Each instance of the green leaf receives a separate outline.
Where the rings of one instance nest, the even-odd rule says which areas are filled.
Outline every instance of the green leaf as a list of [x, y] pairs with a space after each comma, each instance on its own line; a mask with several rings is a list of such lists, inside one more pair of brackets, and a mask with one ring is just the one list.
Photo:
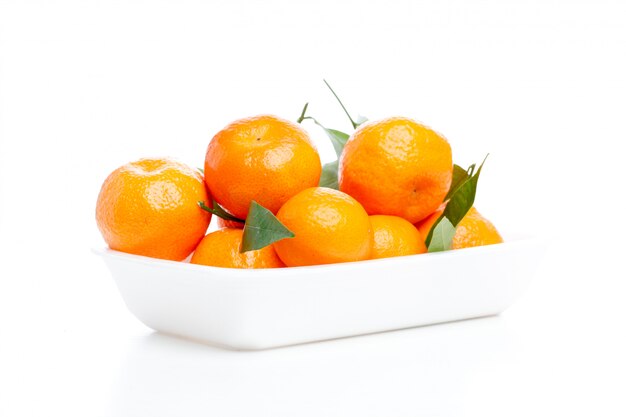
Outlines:
[[197, 168], [198, 171], [203, 175], [204, 175], [204, 169], [202, 168]]
[[428, 246], [428, 252], [437, 252], [450, 250], [452, 245], [452, 240], [456, 231], [456, 229], [446, 217], [443, 217], [438, 220], [433, 227], [431, 240]]
[[327, 128], [314, 118], [310, 116], [306, 116], [301, 119], [304, 120], [311, 120], [325, 131], [325, 132], [330, 139], [335, 151], [338, 159], [340, 157], [344, 147], [350, 136], [346, 133], [339, 131], [339, 130]]
[[443, 201], [447, 201], [460, 185], [469, 178], [468, 172], [464, 169], [458, 165], [454, 164], [453, 168], [453, 172], [452, 181], [448, 192]]
[[225, 220], [235, 221], [237, 222], [244, 223], [244, 220], [238, 218], [230, 214], [223, 209], [217, 202], [213, 200], [212, 203], [212, 207], [207, 206], [204, 201], [197, 201], [200, 208], [221, 218]]
[[451, 236], [440, 234], [437, 238], [445, 237], [450, 239], [443, 243], [437, 241], [432, 251], [431, 249], [435, 233], [440, 233], [440, 230], [436, 230], [440, 223], [445, 220], [451, 224], [453, 228], [457, 227], [459, 223], [464, 217], [473, 205], [477, 189], [478, 180], [487, 155], [477, 170], [475, 170], [475, 164], [471, 165], [464, 173], [461, 173], [462, 168], [455, 165], [453, 175], [453, 183], [449, 192], [449, 199], [442, 214], [433, 225], [426, 239], [426, 245], [430, 252], [442, 247], [450, 247], [454, 234]]
[[478, 181], [482, 167], [486, 159], [486, 157], [478, 168], [474, 173], [474, 165], [470, 166], [467, 170], [469, 177], [458, 186], [450, 198], [443, 213], [444, 216], [449, 219], [452, 224], [456, 227], [472, 206], [474, 202], [477, 189]]
[[344, 147], [346, 143], [349, 138], [349, 135], [343, 132], [334, 129], [330, 129], [326, 128], [318, 123], [318, 125], [322, 127], [325, 131], [327, 135], [330, 139], [335, 151], [338, 158], [340, 157]]
[[368, 121], [368, 118], [364, 116], [360, 115], [357, 115], [357, 118], [355, 122], [356, 123], [356, 127], [358, 127]]
[[306, 103], [303, 108], [300, 116], [297, 120], [297, 123], [301, 123], [305, 120], [311, 120], [325, 131], [325, 132], [330, 139], [336, 152], [337, 158], [339, 158], [348, 139], [349, 139], [349, 135], [343, 132], [333, 129], [327, 128], [323, 125], [316, 119], [313, 117], [305, 115], [309, 104], [310, 103]]
[[319, 183], [319, 187], [325, 187], [334, 189], [339, 190], [338, 181], [338, 160], [334, 161], [326, 164], [323, 167]]
[[242, 253], [253, 250], [258, 250], [282, 239], [295, 237], [295, 234], [284, 226], [273, 214], [273, 213], [256, 202], [252, 200], [245, 223], [240, 251]]

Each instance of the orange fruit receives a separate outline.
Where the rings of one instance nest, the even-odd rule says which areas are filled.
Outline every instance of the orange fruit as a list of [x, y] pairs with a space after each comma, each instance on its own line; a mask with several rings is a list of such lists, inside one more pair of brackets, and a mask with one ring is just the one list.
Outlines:
[[372, 231], [372, 246], [371, 259], [375, 259], [426, 253], [427, 249], [419, 232], [415, 226], [403, 218], [395, 216], [379, 215], [371, 215], [370, 219]]
[[416, 224], [415, 225], [418, 229], [423, 239], [426, 239], [430, 230], [436, 221], [441, 215], [445, 209], [446, 205], [445, 203], [440, 205], [437, 209], [424, 219]]
[[503, 242], [503, 239], [493, 224], [481, 215], [477, 210], [472, 207], [465, 216], [459, 223], [453, 239], [452, 249], [456, 249], [495, 244]]
[[185, 259], [194, 249], [205, 233], [212, 215], [198, 207], [198, 201], [211, 202], [201, 175], [198, 171], [182, 163], [166, 158], [160, 159], [144, 159], [124, 165], [111, 173], [103, 184], [97, 200], [96, 213], [97, 224], [104, 239], [111, 249], [134, 254], [177, 261]]
[[354, 132], [347, 142], [340, 159], [339, 172], [339, 184], [340, 190], [349, 194], [360, 202], [369, 214], [384, 214], [402, 217], [412, 223], [416, 223], [429, 215], [442, 203], [451, 183], [453, 165], [450, 145], [445, 138], [433, 130], [408, 118], [394, 117], [375, 122], [365, 123]]
[[244, 225], [244, 223], [239, 222], [231, 220], [226, 220], [219, 217], [217, 217], [217, 225], [218, 229], [224, 228], [228, 228], [243, 229]]
[[[452, 249], [457, 249], [502, 243], [503, 239], [493, 224], [479, 213], [473, 206], [458, 224], [452, 243]], [[419, 224], [418, 228], [424, 239], [426, 238], [433, 224], [442, 213], [444, 208], [440, 207], [437, 211]]]
[[239, 252], [242, 241], [243, 231], [240, 229], [228, 228], [224, 228], [206, 235], [198, 245], [192, 257], [190, 262], [194, 264], [232, 268], [276, 268], [285, 266], [278, 257], [274, 249], [271, 245], [258, 250], [250, 251], [243, 253]]
[[313, 187], [300, 192], [287, 201], [277, 213], [277, 218], [289, 229], [295, 234], [294, 238], [283, 239], [273, 244], [276, 251], [283, 262], [288, 266], [297, 266], [326, 264], [364, 260], [369, 258], [371, 246], [370, 227], [369, 217], [361, 205], [353, 198], [346, 194], [336, 190], [320, 187]]
[[255, 201], [275, 214], [286, 201], [301, 190], [318, 185], [321, 172], [321, 164], [319, 156], [307, 133], [298, 124], [270, 115], [265, 115], [238, 120], [228, 125], [214, 136], [208, 146], [205, 161], [205, 180], [214, 199], [231, 214], [242, 219], [246, 218], [251, 200]]

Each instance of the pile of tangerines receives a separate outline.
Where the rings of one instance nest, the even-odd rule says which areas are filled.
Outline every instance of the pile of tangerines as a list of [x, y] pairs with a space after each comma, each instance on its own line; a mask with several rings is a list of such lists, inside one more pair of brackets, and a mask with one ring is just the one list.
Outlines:
[[[104, 182], [97, 201], [96, 216], [99, 229], [111, 249], [155, 258], [182, 261], [191, 256], [190, 263], [233, 268], [275, 268], [337, 263], [425, 253], [438, 241], [441, 250], [501, 243], [502, 239], [496, 228], [470, 205], [459, 215], [458, 206], [467, 200], [467, 195], [455, 200], [455, 195], [474, 186], [477, 175], [453, 165], [450, 144], [441, 134], [409, 118], [397, 117], [354, 125], [356, 129], [350, 136], [324, 127], [338, 150], [338, 161], [322, 166], [318, 152], [302, 125], [269, 114], [234, 121], [216, 134], [208, 144], [203, 171], [168, 158], [139, 160], [116, 169]], [[217, 219], [218, 230], [205, 234], [213, 217]], [[303, 116], [306, 108], [298, 122], [313, 118]]]

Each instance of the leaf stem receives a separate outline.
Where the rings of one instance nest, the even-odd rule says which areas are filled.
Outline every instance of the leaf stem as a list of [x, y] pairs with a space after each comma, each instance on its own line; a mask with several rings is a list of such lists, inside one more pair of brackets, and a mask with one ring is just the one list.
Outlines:
[[213, 204], [215, 208], [212, 208], [206, 205], [204, 201], [198, 201], [198, 205], [200, 208], [225, 220], [238, 222], [241, 223], [245, 223], [245, 221], [229, 214], [214, 201]]
[[358, 123], [355, 122], [352, 118], [344, 105], [330, 85], [324, 78], [323, 81], [330, 90], [331, 92], [339, 103], [342, 108], [349, 119], [354, 129], [358, 128]]
[[318, 120], [311, 116], [302, 116], [298, 119], [298, 123], [300, 123], [305, 120], [311, 120], [320, 127], [325, 130], [326, 130], [326, 126], [325, 128]]
[[307, 102], [304, 106], [301, 113], [300, 117], [297, 119], [297, 123], [299, 123], [299, 124], [308, 117], [305, 117], [305, 116], [309, 103]]

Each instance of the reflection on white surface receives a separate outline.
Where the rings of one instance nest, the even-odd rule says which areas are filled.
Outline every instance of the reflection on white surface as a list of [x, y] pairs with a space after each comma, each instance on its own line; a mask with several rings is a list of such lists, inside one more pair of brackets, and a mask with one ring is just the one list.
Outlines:
[[350, 415], [369, 416], [448, 415], [462, 409], [467, 385], [485, 365], [490, 366], [511, 359], [513, 348], [502, 317], [481, 319], [263, 351], [245, 352], [225, 350], [155, 333], [148, 335], [131, 346], [113, 388], [109, 416], [207, 416], [213, 414], [221, 416], [301, 416]]

